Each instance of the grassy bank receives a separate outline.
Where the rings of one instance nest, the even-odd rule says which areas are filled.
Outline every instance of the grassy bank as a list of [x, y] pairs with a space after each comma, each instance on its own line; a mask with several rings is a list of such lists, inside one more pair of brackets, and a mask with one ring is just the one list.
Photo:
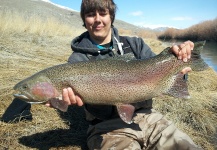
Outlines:
[[74, 28], [61, 22], [53, 17], [49, 17], [42, 19], [35, 14], [36, 15], [28, 15], [24, 13], [19, 13], [13, 10], [5, 9], [4, 9], [0, 11], [0, 19], [1, 17], [0, 24], [0, 31], [1, 35], [6, 35], [6, 36], [15, 34], [22, 33], [32, 34], [36, 36], [52, 36], [50, 37], [59, 36], [68, 36], [77, 35], [83, 31], [85, 30], [83, 28], [79, 29], [78, 28]]
[[[1, 70], [0, 75], [0, 115], [1, 117], [12, 101], [14, 92], [12, 88], [16, 83], [38, 71], [57, 64], [65, 63], [71, 53], [70, 44], [72, 38], [78, 35], [84, 30], [67, 26], [55, 19], [42, 20], [36, 17], [26, 18], [25, 14], [20, 14], [3, 11], [0, 16], [0, 66]], [[23, 121], [16, 123], [8, 123], [0, 122], [0, 149], [86, 149], [86, 131], [88, 126], [84, 118], [84, 112], [82, 107], [70, 107], [69, 111], [65, 113], [60, 112], [54, 109], [46, 107], [42, 105], [32, 105], [31, 111], [33, 115], [33, 121]], [[182, 130], [187, 133], [200, 145], [207, 150], [213, 150], [215, 146], [213, 142], [217, 140], [214, 136], [216, 132], [215, 128], [217, 123], [217, 111], [216, 113], [217, 96], [216, 92], [217, 88], [217, 74], [211, 69], [201, 72], [193, 72], [189, 74], [189, 89], [192, 98], [188, 100], [176, 99], [166, 96], [155, 98], [154, 103], [154, 108], [166, 115], [171, 120]], [[148, 45], [158, 54], [165, 46], [160, 42], [153, 38], [148, 38], [144, 37]], [[132, 31], [128, 31], [122, 30], [122, 34], [132, 34]]]
[[201, 23], [197, 24], [185, 29], [178, 29], [170, 28], [168, 29], [157, 37], [160, 39], [163, 40], [175, 39], [182, 40], [189, 40], [196, 41], [205, 40], [216, 41], [217, 43], [217, 18], [213, 20], [211, 20], [205, 21]]

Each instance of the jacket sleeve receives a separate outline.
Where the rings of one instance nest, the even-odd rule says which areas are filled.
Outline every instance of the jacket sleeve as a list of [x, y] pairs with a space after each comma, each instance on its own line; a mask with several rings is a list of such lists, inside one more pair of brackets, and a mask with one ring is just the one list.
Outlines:
[[134, 37], [130, 37], [132, 38], [128, 38], [128, 41], [134, 53], [136, 58], [139, 59], [145, 59], [155, 56], [155, 55], [154, 51], [153, 53], [150, 47], [144, 42], [142, 38]]

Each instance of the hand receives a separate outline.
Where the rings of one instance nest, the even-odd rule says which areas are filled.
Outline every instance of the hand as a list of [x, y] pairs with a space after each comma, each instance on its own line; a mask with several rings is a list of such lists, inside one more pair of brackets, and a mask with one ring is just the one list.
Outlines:
[[[171, 47], [171, 50], [178, 58], [179, 59], [183, 60], [185, 62], [189, 61], [187, 60], [191, 58], [191, 51], [192, 51], [194, 47], [194, 43], [190, 41], [187, 41], [179, 45], [175, 45]], [[183, 74], [185, 74], [191, 71], [191, 68], [189, 67], [184, 68], [181, 72]]]
[[184, 62], [188, 62], [186, 61], [191, 58], [191, 51], [192, 51], [194, 47], [194, 43], [190, 41], [187, 41], [179, 45], [173, 45], [171, 48], [171, 50], [178, 58], [179, 59], [183, 60]]
[[69, 105], [76, 105], [77, 103], [78, 106], [82, 106], [83, 104], [83, 103], [80, 97], [74, 94], [73, 90], [71, 90], [73, 89], [69, 87], [64, 89], [63, 88], [62, 96], [63, 100]]
[[[81, 106], [83, 105], [83, 103], [80, 97], [74, 94], [74, 93], [72, 89], [73, 88], [67, 87], [69, 88], [64, 88], [62, 91], [62, 99], [64, 104], [67, 105], [74, 105], [78, 104], [76, 105]], [[45, 105], [49, 107], [53, 107], [52, 104], [51, 100], [50, 102], [49, 100]], [[59, 99], [61, 99], [60, 97]]]

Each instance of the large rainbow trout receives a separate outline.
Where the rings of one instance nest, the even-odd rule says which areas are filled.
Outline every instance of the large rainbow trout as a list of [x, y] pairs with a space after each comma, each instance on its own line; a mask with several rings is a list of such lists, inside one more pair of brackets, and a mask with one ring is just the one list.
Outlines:
[[[187, 62], [183, 62], [182, 60], [178, 60], [169, 50], [171, 48], [167, 48], [158, 55], [149, 59], [143, 60], [133, 60], [109, 59], [96, 61], [82, 62], [71, 64], [67, 63], [51, 67], [41, 71], [31, 76], [15, 85], [14, 90], [20, 91], [20, 94], [15, 94], [14, 96], [31, 103], [44, 103], [50, 100], [51, 102], [61, 97], [62, 89], [70, 86], [76, 94], [80, 96], [84, 103], [95, 104], [116, 105], [121, 119], [127, 123], [131, 123], [132, 116], [134, 112], [134, 107], [129, 104], [150, 99], [159, 95], [166, 94], [176, 97], [185, 98], [189, 97], [186, 80], [180, 71], [186, 67], [191, 67], [193, 71], [200, 71], [205, 69], [209, 66], [201, 59], [200, 52], [203, 48], [205, 42], [197, 42], [193, 51], [192, 50], [191, 59]], [[61, 109], [61, 106], [57, 107]]]

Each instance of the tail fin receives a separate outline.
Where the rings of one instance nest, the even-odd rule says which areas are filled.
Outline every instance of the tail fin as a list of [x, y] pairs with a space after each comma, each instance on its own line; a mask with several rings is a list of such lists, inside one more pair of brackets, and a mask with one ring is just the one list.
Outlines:
[[203, 49], [204, 45], [205, 45], [206, 41], [199, 41], [201, 42], [196, 42], [194, 46], [194, 49], [191, 54], [191, 69], [194, 71], [202, 71], [208, 68], [208, 66], [201, 57], [201, 55], [200, 54]]

